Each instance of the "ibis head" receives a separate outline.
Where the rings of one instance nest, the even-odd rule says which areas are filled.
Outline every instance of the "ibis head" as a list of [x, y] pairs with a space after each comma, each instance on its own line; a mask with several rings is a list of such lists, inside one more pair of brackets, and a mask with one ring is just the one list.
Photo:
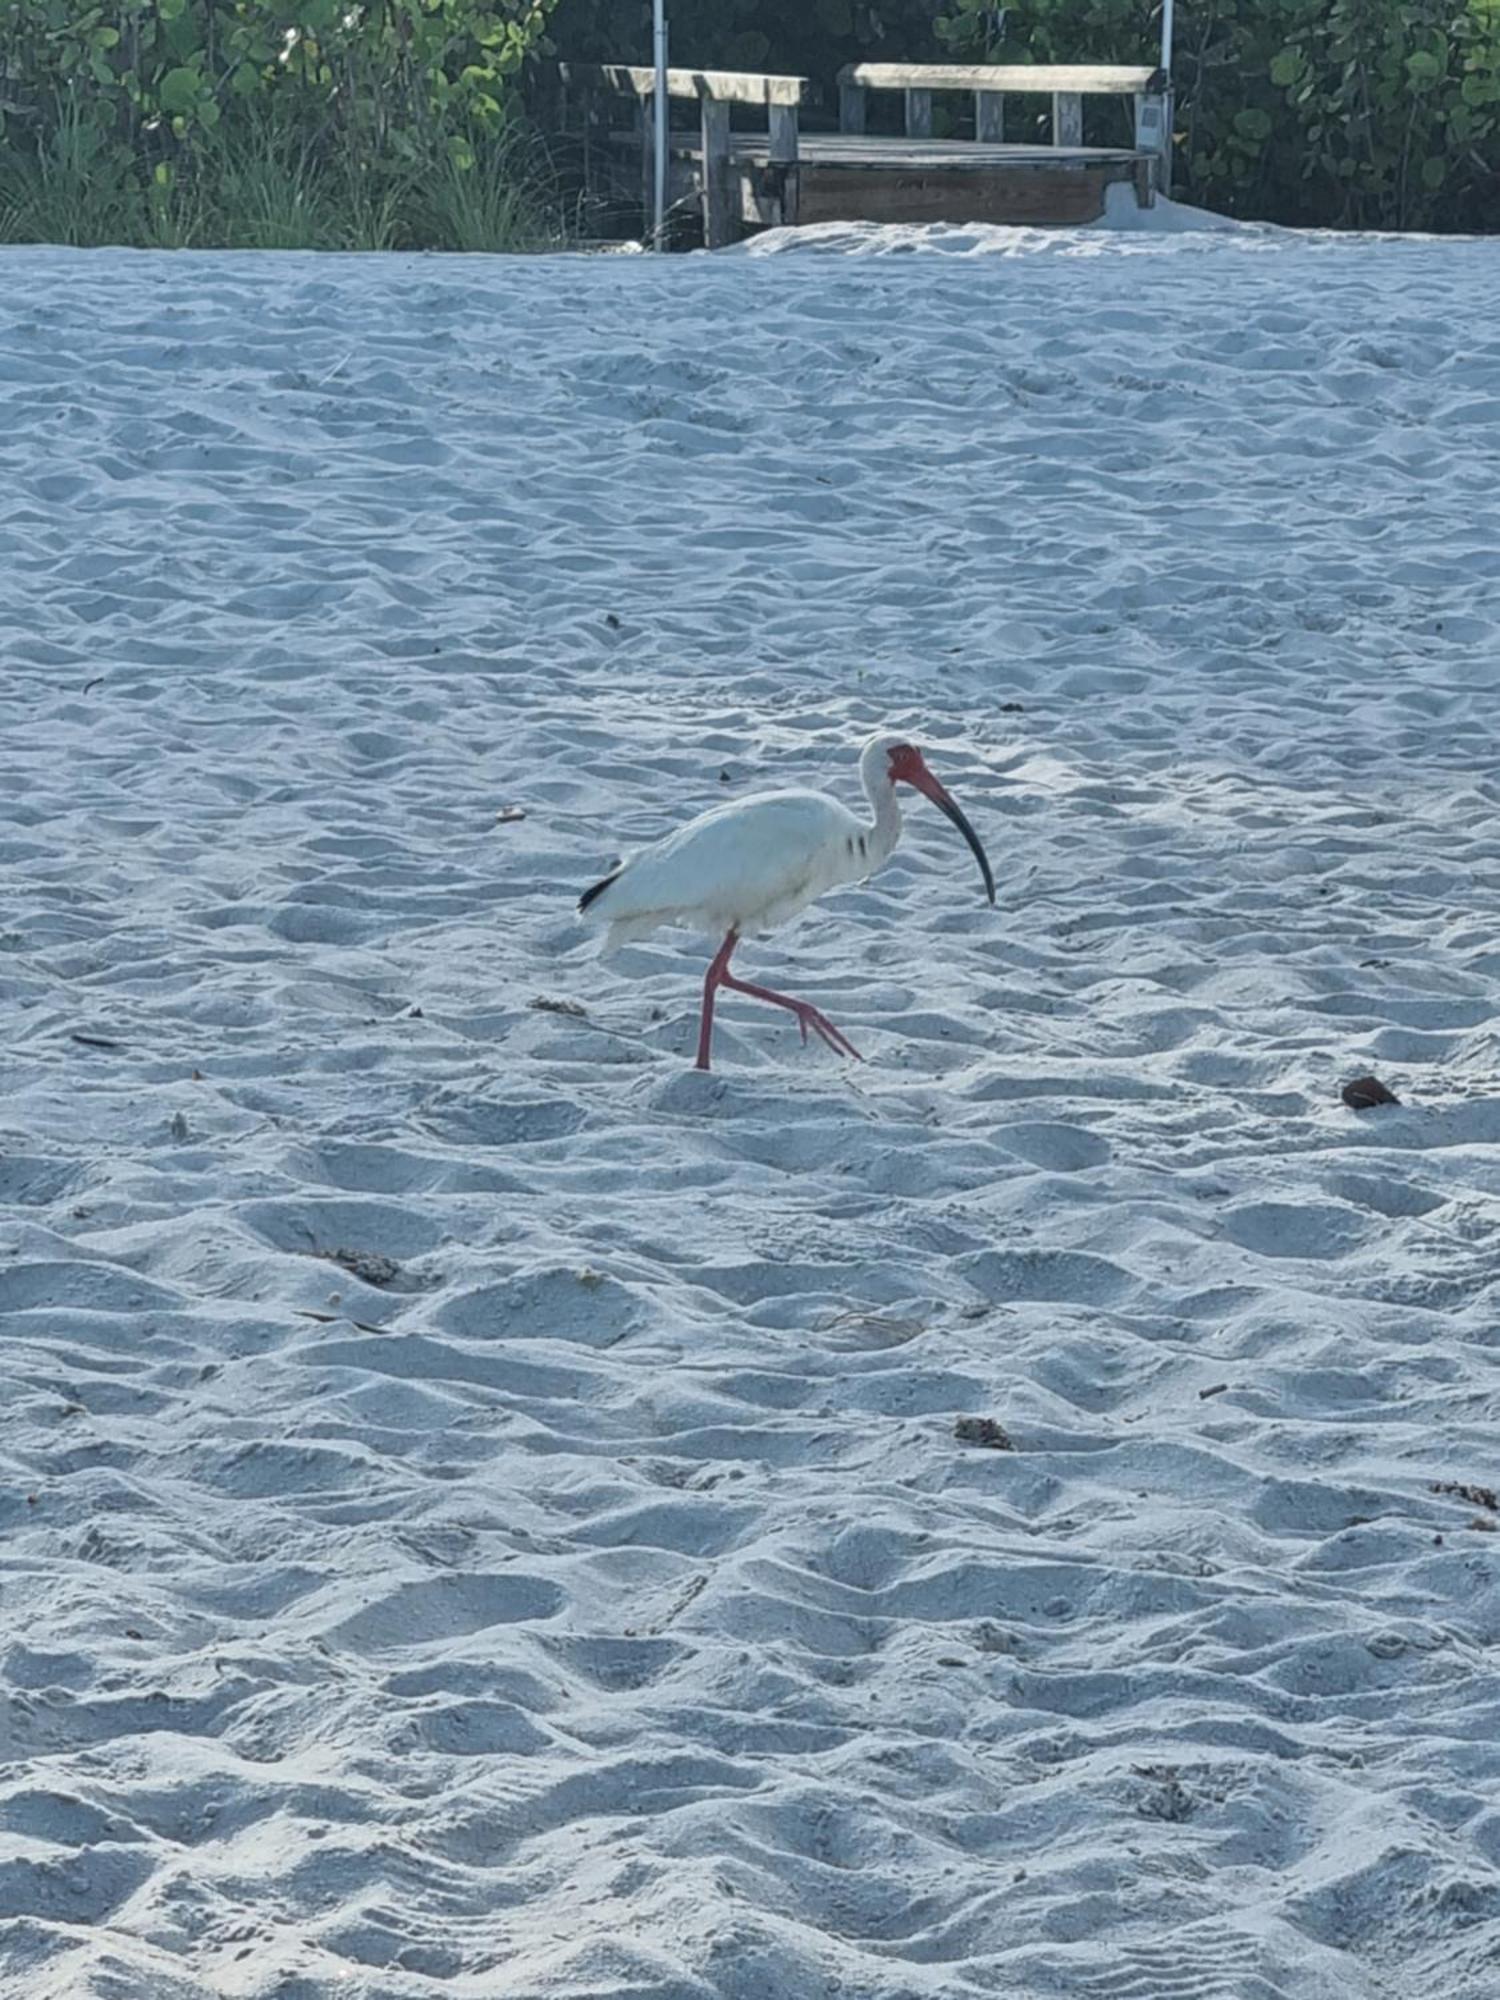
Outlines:
[[864, 753], [868, 788], [874, 790], [874, 784], [883, 782], [893, 788], [899, 784], [909, 785], [931, 800], [960, 831], [978, 862], [989, 902], [995, 903], [995, 888], [992, 870], [985, 851], [972, 825], [950, 793], [929, 768], [920, 749], [904, 738], [883, 734], [875, 738]]

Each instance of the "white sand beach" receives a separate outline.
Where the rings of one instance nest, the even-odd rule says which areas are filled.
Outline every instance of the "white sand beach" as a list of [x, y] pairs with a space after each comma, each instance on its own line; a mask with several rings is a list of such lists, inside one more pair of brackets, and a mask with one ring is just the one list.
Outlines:
[[[709, 257], [451, 258], [0, 252], [0, 1996], [24, 2000], [1496, 2000], [1500, 1979], [1500, 1188], [1500, 527], [1500, 264], [1493, 244], [1177, 229], [833, 233]], [[857, 747], [881, 725], [911, 732], [985, 838], [999, 886], [990, 910], [964, 843], [919, 799], [888, 867], [739, 954], [739, 971], [817, 1001], [869, 1058], [847, 1064], [766, 1006], [722, 996], [712, 1075], [691, 1068], [706, 944], [670, 931], [604, 962], [573, 902], [620, 852], [728, 796], [808, 782], [857, 805]], [[1340, 1086], [1373, 1070], [1403, 1102], [1356, 1114]], [[1010, 1450], [957, 1437], [962, 1417], [1002, 1425]]]

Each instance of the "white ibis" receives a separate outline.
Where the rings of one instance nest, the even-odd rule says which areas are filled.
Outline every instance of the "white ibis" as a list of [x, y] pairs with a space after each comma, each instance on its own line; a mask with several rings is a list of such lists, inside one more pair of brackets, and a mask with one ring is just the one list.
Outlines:
[[895, 787], [907, 783], [930, 798], [960, 830], [978, 860], [990, 904], [995, 902], [994, 878], [985, 851], [967, 818], [925, 763], [921, 751], [904, 738], [882, 732], [867, 743], [860, 760], [861, 779], [874, 814], [869, 824], [823, 793], [794, 789], [762, 793], [714, 807], [637, 853], [579, 897], [579, 912], [610, 926], [604, 947], [607, 953], [666, 924], [686, 924], [723, 939], [705, 980], [696, 1067], [708, 1070], [716, 990], [722, 987], [786, 1008], [797, 1017], [805, 1045], [810, 1027], [835, 1051], [861, 1059], [847, 1037], [812, 1004], [741, 980], [730, 972], [730, 960], [745, 931], [761, 933], [787, 921], [830, 888], [865, 879], [884, 863], [896, 846], [903, 828]]

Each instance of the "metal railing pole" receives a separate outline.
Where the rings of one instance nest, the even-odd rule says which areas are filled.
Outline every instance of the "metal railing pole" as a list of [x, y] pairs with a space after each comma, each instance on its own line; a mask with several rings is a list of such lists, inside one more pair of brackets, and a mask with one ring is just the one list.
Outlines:
[[653, 222], [653, 245], [658, 250], [665, 249], [665, 222], [667, 205], [669, 96], [668, 91], [668, 35], [664, 0], [653, 0], [653, 35], [655, 74], [653, 96], [654, 131]]

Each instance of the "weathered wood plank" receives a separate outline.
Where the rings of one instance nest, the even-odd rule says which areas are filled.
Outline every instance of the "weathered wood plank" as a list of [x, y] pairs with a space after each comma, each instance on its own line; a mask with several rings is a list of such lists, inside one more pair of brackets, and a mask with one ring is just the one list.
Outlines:
[[727, 102], [704, 97], [701, 104], [702, 205], [704, 243], [709, 250], [720, 247], [732, 241], [734, 230], [735, 193], [730, 176], [730, 108]]
[[978, 143], [998, 143], [1004, 140], [1004, 94], [990, 90], [974, 92], [975, 138]]
[[794, 165], [798, 159], [799, 121], [797, 106], [771, 105], [768, 114], [769, 136], [769, 158], [772, 163]]
[[[668, 94], [674, 98], [703, 99], [726, 104], [800, 105], [808, 89], [808, 80], [799, 76], [672, 68], [667, 73]], [[651, 67], [627, 65], [589, 65], [565, 63], [560, 66], [565, 81], [571, 85], [648, 98], [654, 95], [655, 73]]]
[[[798, 159], [803, 163], [835, 165], [857, 170], [968, 173], [1005, 169], [1118, 166], [1127, 177], [1140, 156], [1132, 147], [1059, 149], [1052, 146], [1023, 143], [978, 144], [970, 140], [912, 140], [896, 135], [856, 135], [799, 131]], [[729, 148], [732, 159], [769, 163], [769, 138], [765, 132], [733, 131]], [[672, 132], [671, 156], [687, 165], [697, 162], [702, 145], [699, 132], [682, 129]], [[635, 147], [633, 135], [622, 133], [615, 137], [616, 149]]]
[[860, 85], [841, 80], [839, 84], [839, 127], [841, 134], [862, 135], [866, 128], [866, 93]]
[[958, 65], [861, 63], [845, 66], [839, 73], [839, 84], [869, 89], [920, 89], [1052, 94], [1059, 92], [1126, 95], [1148, 91], [1155, 85], [1160, 73], [1147, 67], [1097, 65]]
[[798, 221], [804, 225], [824, 221], [999, 223], [1057, 225], [1093, 221], [1103, 213], [1105, 187], [1112, 179], [1129, 179], [1135, 169], [1132, 159], [1100, 167], [1003, 170], [969, 174], [876, 172], [808, 164], [805, 155], [799, 171]]
[[930, 90], [918, 89], [907, 89], [904, 94], [904, 119], [906, 136], [913, 138], [930, 138], [932, 134], [933, 113], [932, 94]]
[[1074, 92], [1056, 92], [1053, 98], [1053, 143], [1058, 147], [1075, 148], [1082, 146], [1083, 130], [1083, 107], [1081, 94]]

